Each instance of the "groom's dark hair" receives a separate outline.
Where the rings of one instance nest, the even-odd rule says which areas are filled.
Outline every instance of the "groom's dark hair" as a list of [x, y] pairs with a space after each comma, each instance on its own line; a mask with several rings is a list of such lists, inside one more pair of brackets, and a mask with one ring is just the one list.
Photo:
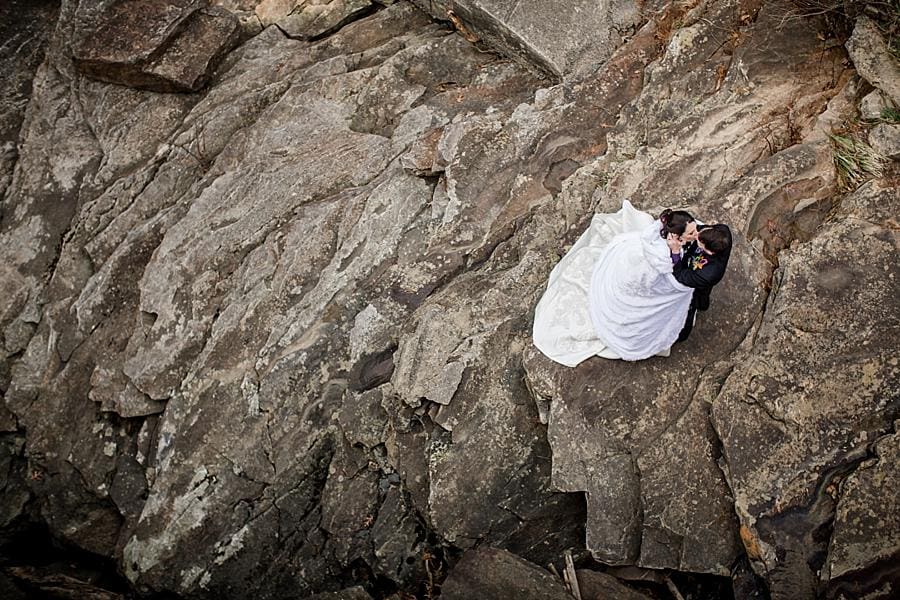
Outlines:
[[730, 250], [732, 246], [732, 235], [728, 226], [724, 224], [718, 224], [704, 228], [699, 233], [699, 239], [709, 251], [715, 254], [720, 254]]

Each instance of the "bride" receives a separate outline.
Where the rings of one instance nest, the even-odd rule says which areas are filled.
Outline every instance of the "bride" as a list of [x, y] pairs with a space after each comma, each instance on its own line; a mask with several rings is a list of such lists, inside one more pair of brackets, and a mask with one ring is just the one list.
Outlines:
[[673, 261], [680, 255], [672, 249], [697, 238], [697, 224], [688, 212], [667, 210], [654, 220], [652, 216], [636, 209], [626, 200], [619, 212], [594, 216], [589, 227], [551, 272], [546, 290], [536, 307], [533, 334], [534, 345], [552, 360], [571, 367], [592, 356], [633, 361], [667, 354], [685, 323], [693, 291], [673, 277]]

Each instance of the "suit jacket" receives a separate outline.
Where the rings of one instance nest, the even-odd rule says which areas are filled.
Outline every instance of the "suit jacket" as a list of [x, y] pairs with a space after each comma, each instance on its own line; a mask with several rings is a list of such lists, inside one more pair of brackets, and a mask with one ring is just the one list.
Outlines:
[[[673, 266], [673, 274], [678, 281], [688, 287], [694, 288], [692, 305], [699, 310], [706, 310], [709, 306], [710, 290], [723, 278], [730, 255], [730, 248], [726, 251], [710, 255], [703, 252], [696, 242], [691, 242], [685, 249], [681, 260]], [[698, 230], [705, 229], [709, 225], [701, 225]]]

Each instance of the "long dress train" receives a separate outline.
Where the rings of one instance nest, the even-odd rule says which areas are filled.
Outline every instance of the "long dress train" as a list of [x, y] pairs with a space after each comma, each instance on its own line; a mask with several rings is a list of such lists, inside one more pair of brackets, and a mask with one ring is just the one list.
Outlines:
[[552, 360], [571, 367], [594, 355], [610, 359], [639, 360], [667, 352], [676, 339], [685, 321], [693, 290], [674, 280], [668, 246], [659, 235], [660, 223], [648, 214], [637, 210], [626, 200], [619, 212], [595, 215], [589, 227], [550, 273], [547, 289], [536, 307], [533, 334], [534, 345]]

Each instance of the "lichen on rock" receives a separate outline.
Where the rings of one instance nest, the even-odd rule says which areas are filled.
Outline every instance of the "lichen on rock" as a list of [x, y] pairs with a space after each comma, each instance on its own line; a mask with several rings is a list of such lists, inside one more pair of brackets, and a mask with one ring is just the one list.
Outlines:
[[[640, 593], [612, 579], [636, 571], [665, 595], [664, 575], [736, 590], [757, 585], [750, 564], [773, 598], [838, 597], [859, 584], [877, 598], [879, 581], [896, 574], [895, 503], [881, 496], [895, 453], [897, 406], [897, 162], [849, 194], [838, 191], [828, 135], [860, 114], [879, 117], [855, 127], [889, 157], [897, 127], [880, 116], [892, 97], [891, 78], [864, 17], [848, 45], [855, 73], [839, 40], [816, 34], [822, 21], [783, 20], [770, 4], [725, 0], [636, 7], [620, 3], [421, 2], [382, 1], [132, 0], [100, 4], [66, 0], [55, 6], [12, 0], [19, 43], [0, 46], [0, 69], [14, 84], [0, 99], [0, 393], [2, 528], [37, 520], [64, 543], [107, 558], [140, 594], [175, 594], [188, 598], [271, 597], [365, 598], [410, 593], [466, 597], [524, 586], [538, 597], [565, 597], [565, 587], [544, 569], [571, 548], [595, 587], [633, 598]], [[650, 214], [682, 205], [702, 220], [728, 222], [737, 240], [729, 269], [688, 343], [663, 356], [633, 364], [594, 358], [571, 370], [549, 362], [531, 344], [532, 313], [552, 268], [596, 212], [616, 211], [625, 197]]]

